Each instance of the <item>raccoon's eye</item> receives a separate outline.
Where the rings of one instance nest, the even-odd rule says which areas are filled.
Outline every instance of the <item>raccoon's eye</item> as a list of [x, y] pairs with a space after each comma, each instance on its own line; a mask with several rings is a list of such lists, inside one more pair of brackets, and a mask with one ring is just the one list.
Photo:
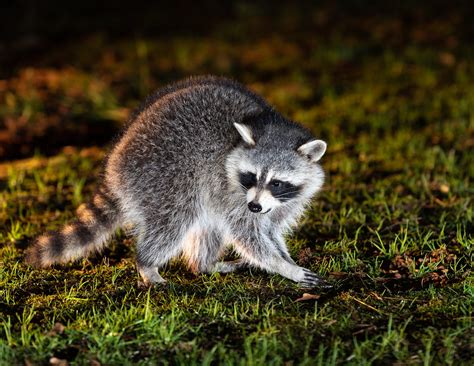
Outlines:
[[250, 172], [242, 172], [244, 173], [240, 173], [239, 180], [240, 180], [240, 184], [248, 190], [257, 184], [257, 179], [255, 174]]
[[288, 200], [297, 196], [301, 189], [301, 187], [294, 185], [290, 183], [277, 180], [272, 180], [269, 184], [269, 189], [273, 196], [279, 200], [283, 202]]

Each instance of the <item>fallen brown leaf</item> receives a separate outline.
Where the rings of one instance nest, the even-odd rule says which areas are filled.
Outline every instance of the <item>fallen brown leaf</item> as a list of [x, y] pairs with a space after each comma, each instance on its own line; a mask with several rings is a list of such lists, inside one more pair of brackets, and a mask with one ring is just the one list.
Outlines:
[[448, 185], [446, 184], [440, 184], [439, 189], [439, 191], [446, 194], [449, 193], [450, 189]]
[[316, 300], [320, 298], [320, 295], [307, 293], [303, 293], [302, 297], [295, 300], [298, 302], [301, 301]]
[[56, 357], [51, 357], [49, 361], [49, 364], [53, 366], [68, 366], [68, 361], [63, 359], [60, 359]]

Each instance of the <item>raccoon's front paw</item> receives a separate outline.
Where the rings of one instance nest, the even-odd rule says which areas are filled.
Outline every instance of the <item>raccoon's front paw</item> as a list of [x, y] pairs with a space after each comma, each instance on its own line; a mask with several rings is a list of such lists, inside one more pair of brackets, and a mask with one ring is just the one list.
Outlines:
[[327, 289], [332, 288], [332, 285], [327, 282], [326, 280], [314, 273], [307, 269], [303, 269], [303, 276], [302, 280], [298, 281], [301, 287], [306, 288], [315, 288], [313, 287], [323, 288]]

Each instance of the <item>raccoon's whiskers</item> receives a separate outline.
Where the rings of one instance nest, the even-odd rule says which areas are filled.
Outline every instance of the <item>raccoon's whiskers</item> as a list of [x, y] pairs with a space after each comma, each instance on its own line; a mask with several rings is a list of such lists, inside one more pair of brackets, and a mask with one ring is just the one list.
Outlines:
[[299, 192], [299, 190], [292, 190], [294, 191], [289, 191], [281, 194], [279, 195], [273, 196], [276, 198], [281, 198], [286, 196], [291, 195], [295, 193]]
[[244, 191], [248, 191], [248, 188], [247, 188], [239, 182], [238, 183], [241, 187], [242, 189], [243, 187]]

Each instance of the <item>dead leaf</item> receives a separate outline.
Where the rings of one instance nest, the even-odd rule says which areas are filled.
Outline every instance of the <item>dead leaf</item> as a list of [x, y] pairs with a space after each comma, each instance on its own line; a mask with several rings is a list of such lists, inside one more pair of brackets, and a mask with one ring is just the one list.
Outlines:
[[440, 192], [445, 193], [445, 194], [449, 193], [450, 189], [448, 185], [446, 184], [440, 184], [439, 188]]
[[316, 300], [320, 298], [320, 295], [307, 293], [303, 293], [302, 297], [295, 300], [298, 302], [301, 301]]
[[60, 359], [56, 357], [51, 357], [49, 361], [50, 365], [55, 366], [68, 366], [68, 361], [63, 359]]

